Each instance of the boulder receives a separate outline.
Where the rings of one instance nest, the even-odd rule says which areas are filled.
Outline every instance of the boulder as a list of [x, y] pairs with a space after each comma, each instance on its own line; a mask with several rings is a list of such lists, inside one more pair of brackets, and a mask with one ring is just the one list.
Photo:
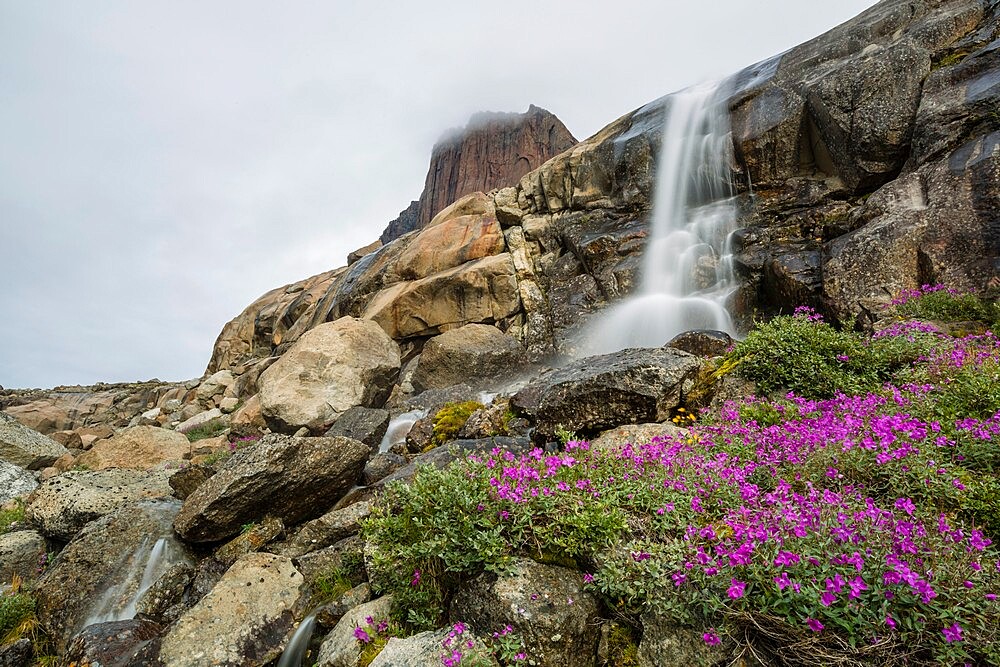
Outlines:
[[220, 541], [240, 532], [242, 526], [270, 515], [279, 518], [288, 526], [321, 514], [356, 484], [371, 450], [361, 442], [342, 437], [303, 438], [270, 434], [256, 444], [239, 450], [227, 461], [222, 469], [199, 486], [187, 498], [173, 526], [183, 539], [193, 542]]
[[630, 349], [612, 354], [586, 358], [545, 374], [517, 393], [511, 400], [512, 407], [535, 417], [536, 433], [545, 438], [554, 438], [558, 428], [586, 434], [626, 424], [665, 420], [682, 401], [682, 384], [694, 376], [701, 364], [696, 356], [670, 348]]
[[231, 415], [230, 422], [230, 427], [236, 430], [248, 430], [261, 431], [267, 427], [266, 421], [264, 420], [261, 409], [259, 394], [254, 394], [238, 409]]
[[491, 323], [500, 321], [516, 313], [521, 307], [514, 266], [509, 253], [503, 253], [467, 263], [415, 281], [397, 283], [383, 290], [373, 297], [364, 312], [363, 317], [374, 320], [394, 339], [431, 335], [470, 323]]
[[13, 575], [17, 575], [25, 580], [34, 579], [46, 561], [47, 545], [46, 541], [41, 534], [33, 530], [20, 530], [16, 531], [0, 534], [0, 583], [10, 582]]
[[590, 441], [591, 449], [599, 451], [616, 451], [626, 444], [646, 444], [656, 437], [664, 436], [676, 438], [684, 438], [687, 434], [687, 430], [679, 427], [669, 422], [663, 423], [633, 424], [620, 426], [603, 432], [597, 437]]
[[160, 662], [173, 667], [201, 667], [207, 665], [238, 667], [263, 666], [278, 657], [282, 646], [295, 624], [295, 617], [304, 601], [301, 575], [288, 558], [262, 553], [251, 553], [234, 563], [210, 593], [183, 615], [163, 638], [159, 655]]
[[[348, 579], [352, 585], [360, 585], [367, 578], [364, 563], [364, 554], [365, 542], [357, 535], [352, 535], [330, 546], [295, 557], [295, 563], [309, 584], [313, 585], [319, 577], [328, 575], [333, 571], [338, 571]], [[297, 552], [297, 548], [284, 545], [273, 549], [283, 555]]]
[[346, 591], [335, 600], [319, 608], [316, 613], [316, 620], [324, 628], [333, 629], [342, 617], [352, 609], [371, 600], [371, 587], [365, 582]]
[[431, 339], [425, 344], [412, 380], [413, 388], [418, 391], [441, 388], [465, 382], [473, 382], [477, 380], [493, 380], [511, 374], [517, 367], [525, 362], [525, 350], [517, 340], [503, 333], [493, 325], [469, 324], [445, 332]]
[[161, 625], [149, 620], [132, 619], [89, 625], [73, 638], [63, 658], [71, 664], [84, 665], [99, 665], [103, 667], [131, 667], [135, 665], [150, 665], [158, 651]]
[[[34, 589], [38, 600], [37, 613], [40, 621], [61, 652], [73, 636], [92, 621], [100, 621], [104, 602], [123, 603], [139, 590], [121, 585], [130, 581], [133, 586], [139, 586], [133, 575], [142, 576], [158, 535], [169, 540], [171, 518], [178, 504], [159, 501], [142, 501], [126, 505], [86, 526], [61, 552], [35, 585]], [[126, 600], [114, 600], [107, 596], [116, 592], [125, 596]]]
[[176, 431], [180, 434], [185, 434], [215, 421], [219, 422], [222, 428], [229, 422], [229, 417], [222, 412], [218, 407], [212, 409], [199, 412], [186, 419], [176, 426]]
[[262, 374], [259, 381], [262, 415], [275, 428], [293, 431], [304, 426], [319, 433], [353, 406], [380, 407], [388, 397], [400, 369], [399, 348], [380, 327], [371, 321], [343, 317], [333, 322], [320, 325], [304, 334], [285, 354]]
[[213, 398], [225, 395], [235, 387], [236, 381], [234, 375], [230, 370], [220, 370], [205, 378], [198, 387], [196, 391], [196, 399], [205, 406], [214, 406]]
[[526, 653], [541, 665], [564, 665], [568, 667], [591, 667], [595, 664], [599, 635], [598, 604], [593, 596], [582, 589], [583, 582], [581, 572], [560, 567], [540, 564], [526, 558], [515, 561], [509, 571], [499, 577], [483, 575], [460, 587], [450, 607], [450, 617], [462, 620], [483, 637], [510, 624], [524, 642]]
[[114, 391], [65, 391], [51, 393], [35, 400], [19, 405], [7, 406], [4, 410], [23, 424], [34, 430], [44, 433], [50, 433], [63, 430], [72, 430], [108, 418], [118, 393]]
[[61, 540], [69, 540], [87, 524], [120, 508], [141, 499], [171, 497], [171, 488], [168, 481], [171, 473], [167, 471], [138, 471], [123, 469], [109, 469], [98, 471], [69, 471], [46, 480], [27, 498], [26, 517], [46, 536]]
[[403, 639], [392, 637], [371, 663], [371, 667], [440, 667], [443, 663], [443, 658], [454, 658], [457, 651], [459, 659], [481, 667], [493, 666], [498, 664], [483, 642], [470, 629], [458, 634], [454, 630], [442, 629], [442, 630], [422, 632]]
[[22, 638], [6, 646], [0, 647], [0, 667], [28, 667], [33, 664], [33, 658], [34, 654], [32, 642], [27, 638]]
[[693, 330], [680, 333], [667, 343], [667, 347], [677, 349], [701, 357], [712, 357], [724, 355], [736, 341], [727, 332], [710, 330]]
[[340, 509], [333, 510], [315, 519], [305, 523], [292, 535], [282, 547], [281, 553], [295, 557], [323, 548], [359, 532], [362, 521], [371, 515], [371, 503], [362, 501]]
[[361, 651], [361, 644], [355, 637], [354, 632], [359, 627], [365, 629], [369, 627], [365, 619], [371, 617], [376, 623], [389, 618], [392, 602], [392, 596], [385, 596], [356, 607], [345, 614], [330, 633], [324, 639], [317, 657], [316, 667], [357, 667]]
[[61, 456], [67, 453], [66, 448], [53, 440], [26, 426], [12, 416], [0, 411], [0, 460], [15, 465], [32, 470], [39, 470], [50, 465]]
[[402, 456], [393, 452], [383, 452], [375, 455], [369, 460], [364, 469], [362, 477], [362, 482], [366, 487], [375, 484], [397, 470], [407, 465], [407, 460]]
[[736, 667], [747, 667], [747, 665], [760, 665], [760, 662], [737, 658], [736, 662], [725, 644], [714, 646], [707, 645], [702, 637], [702, 632], [689, 628], [684, 628], [651, 614], [644, 614], [641, 619], [643, 627], [642, 639], [639, 645], [637, 657], [638, 665], [642, 667], [710, 667], [721, 664], [730, 664]]
[[387, 430], [390, 420], [390, 414], [387, 410], [359, 407], [354, 407], [345, 412], [330, 428], [324, 435], [329, 436], [342, 436], [362, 442], [374, 450], [378, 447]]
[[0, 505], [19, 497], [23, 496], [37, 488], [38, 484], [34, 474], [19, 466], [0, 460]]
[[93, 470], [101, 470], [109, 468], [124, 468], [140, 470], [146, 470], [169, 461], [178, 462], [189, 457], [192, 445], [183, 434], [154, 426], [136, 426], [124, 430], [107, 439], [95, 443], [92, 448], [76, 459], [75, 464]]

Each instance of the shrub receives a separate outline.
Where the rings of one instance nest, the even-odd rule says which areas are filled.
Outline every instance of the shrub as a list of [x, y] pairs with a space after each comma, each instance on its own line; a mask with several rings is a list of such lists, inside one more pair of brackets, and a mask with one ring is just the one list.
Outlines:
[[892, 300], [891, 304], [899, 315], [910, 318], [936, 321], [948, 323], [953, 322], [976, 321], [992, 324], [997, 321], [999, 313], [996, 303], [986, 301], [974, 293], [964, 293], [939, 285], [924, 285], [918, 289], [903, 291]]
[[219, 436], [226, 432], [229, 427], [226, 419], [222, 418], [216, 418], [184, 432], [184, 434], [191, 443], [201, 440]]
[[470, 416], [475, 412], [484, 407], [481, 403], [474, 401], [448, 403], [437, 412], [433, 419], [433, 433], [431, 441], [431, 447], [436, 447], [456, 438]]
[[0, 646], [5, 646], [13, 643], [25, 636], [34, 636], [38, 626], [35, 616], [36, 600], [22, 588], [21, 581], [15, 574], [9, 590], [0, 594]]

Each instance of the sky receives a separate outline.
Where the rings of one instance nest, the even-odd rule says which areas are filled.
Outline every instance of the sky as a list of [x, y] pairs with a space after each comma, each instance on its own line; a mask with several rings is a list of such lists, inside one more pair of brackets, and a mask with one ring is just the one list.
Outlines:
[[673, 0], [445, 2], [262, 1], [0, 0], [0, 386], [9, 388], [201, 377], [221, 327], [265, 291], [345, 264], [347, 253], [371, 242], [421, 190], [434, 141], [478, 111], [523, 111], [533, 103], [556, 114], [578, 139], [584, 139], [622, 115], [676, 89], [730, 73], [819, 35], [875, 3], [870, 0], [819, 3], [794, 0], [679, 2]]

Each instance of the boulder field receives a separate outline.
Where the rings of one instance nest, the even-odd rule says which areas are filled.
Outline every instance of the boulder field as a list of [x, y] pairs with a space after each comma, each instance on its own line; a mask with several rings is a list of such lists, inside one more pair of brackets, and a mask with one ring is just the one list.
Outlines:
[[[706, 381], [733, 340], [720, 332], [690, 332], [659, 348], [630, 350], [557, 364], [554, 358], [573, 355], [593, 316], [634, 291], [643, 254], [666, 96], [618, 119], [578, 144], [553, 115], [533, 107], [522, 119], [486, 118], [436, 147], [424, 194], [371, 245], [352, 254], [348, 265], [267, 292], [222, 328], [203, 378], [184, 383], [149, 382], [40, 390], [0, 390], [0, 502], [10, 525], [0, 526], [0, 576], [26, 582], [45, 642], [21, 640], [0, 648], [0, 665], [31, 665], [33, 652], [101, 665], [274, 665], [289, 644], [300, 641], [312, 664], [355, 667], [372, 647], [385, 646], [371, 665], [440, 665], [454, 642], [478, 645], [509, 626], [537, 665], [607, 665], [617, 631], [615, 612], [583, 588], [579, 573], [553, 553], [459, 582], [453, 599], [443, 600], [450, 626], [404, 638], [389, 638], [393, 600], [383, 594], [363, 525], [380, 510], [388, 483], [411, 484], [420, 465], [442, 467], [467, 453], [555, 451], [569, 434], [591, 439], [598, 450], [680, 431], [684, 411], [748, 393], [752, 388]], [[742, 215], [733, 259], [741, 283], [731, 306], [738, 322], [808, 304], [843, 326], [871, 328], [894, 292], [940, 281], [961, 289], [1000, 286], [1000, 4], [983, 0], [883, 0], [845, 25], [732, 76], [725, 87], [732, 126], [732, 174]], [[652, 615], [642, 618], [633, 664], [771, 664], [706, 644], [692, 631]], [[482, 159], [507, 165], [487, 179]], [[316, 629], [311, 643], [295, 631], [302, 624]]]

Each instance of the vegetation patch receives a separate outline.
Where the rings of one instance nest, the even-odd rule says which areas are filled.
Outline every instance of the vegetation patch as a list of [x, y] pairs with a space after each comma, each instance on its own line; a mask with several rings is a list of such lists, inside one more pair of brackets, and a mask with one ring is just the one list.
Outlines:
[[196, 442], [200, 440], [216, 437], [226, 432], [229, 428], [227, 419], [222, 418], [216, 418], [184, 432], [184, 435], [188, 438], [189, 442]]
[[431, 441], [431, 448], [436, 447], [455, 439], [471, 415], [484, 407], [481, 403], [474, 401], [447, 403], [436, 413], [433, 419], [433, 433]]
[[545, 559], [556, 552], [578, 568], [587, 589], [631, 624], [648, 613], [702, 632], [705, 643], [751, 644], [785, 664], [1000, 664], [1000, 629], [994, 620], [1000, 611], [1000, 555], [992, 541], [1000, 514], [1000, 341], [991, 333], [956, 338], [922, 322], [903, 321], [871, 338], [835, 330], [808, 309], [760, 326], [726, 360], [781, 399], [753, 398], [730, 403], [709, 419], [685, 420], [686, 432], [596, 452], [585, 442], [570, 439], [559, 453], [536, 450], [519, 456], [500, 449], [459, 461], [442, 470], [422, 468], [409, 486], [391, 484], [364, 529], [370, 543], [373, 578], [396, 596], [395, 616], [411, 630], [440, 627], [450, 597], [462, 582], [483, 572], [503, 572], [516, 556]]
[[0, 535], [7, 533], [17, 526], [25, 521], [25, 507], [24, 502], [20, 499], [14, 499], [11, 503], [7, 504], [4, 509], [0, 509]]

